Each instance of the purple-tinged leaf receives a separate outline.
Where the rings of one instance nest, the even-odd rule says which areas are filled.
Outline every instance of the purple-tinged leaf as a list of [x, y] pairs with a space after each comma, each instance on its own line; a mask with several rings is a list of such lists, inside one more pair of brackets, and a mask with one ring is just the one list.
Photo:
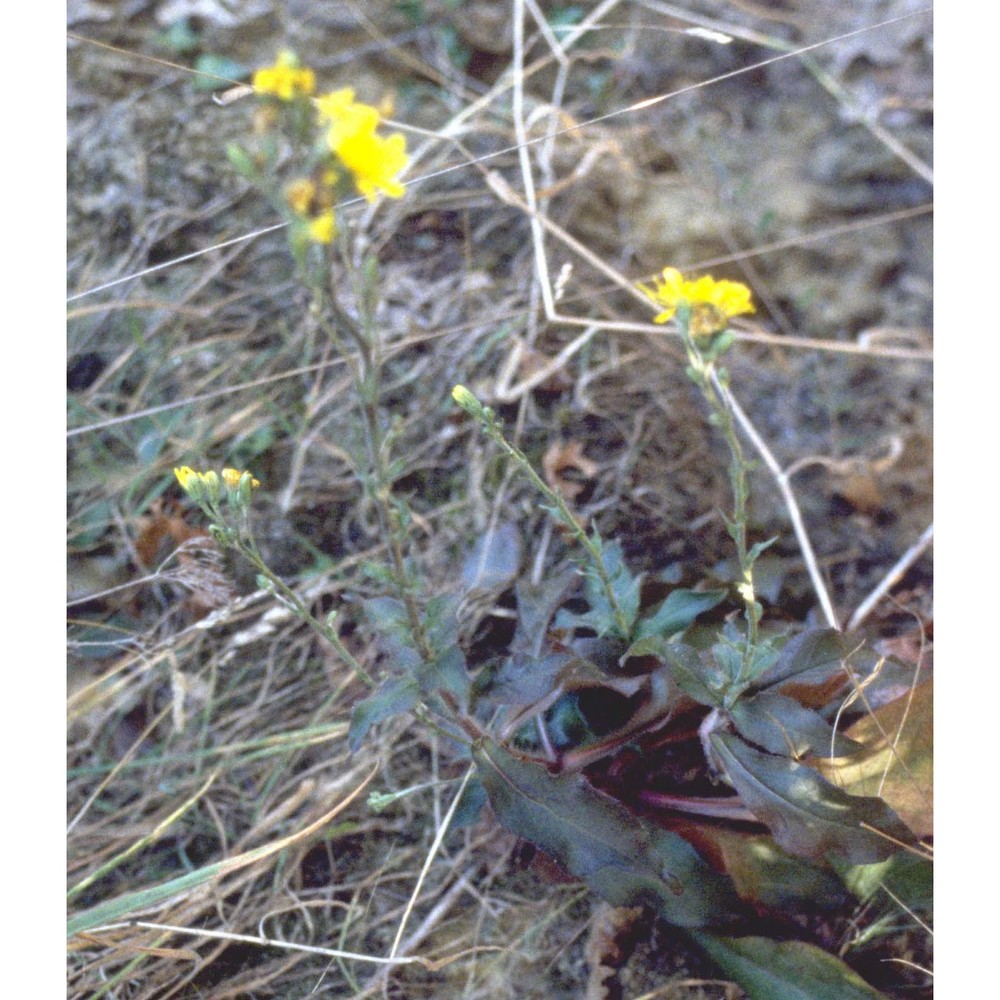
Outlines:
[[849, 639], [842, 633], [833, 629], [811, 629], [794, 636], [785, 643], [775, 663], [758, 677], [755, 685], [757, 689], [769, 688], [794, 678], [801, 683], [820, 683], [832, 674], [842, 670], [841, 664], [859, 645], [859, 641]]
[[500, 822], [511, 831], [538, 846], [572, 874], [582, 878], [602, 898], [618, 906], [650, 905], [670, 922], [684, 927], [724, 926], [745, 912], [729, 880], [709, 866], [686, 840], [629, 812], [621, 803], [595, 789], [579, 774], [552, 775], [542, 764], [512, 754], [491, 741], [485, 739], [474, 747], [472, 753], [480, 778]]
[[516, 587], [518, 620], [514, 638], [511, 645], [511, 653], [525, 653], [532, 657], [538, 657], [543, 650], [550, 621], [577, 578], [577, 574], [571, 571], [557, 576], [546, 578], [537, 588], [526, 581], [519, 581]]
[[410, 710], [419, 702], [421, 693], [418, 685], [414, 678], [409, 676], [391, 678], [383, 683], [375, 693], [356, 704], [353, 712], [348, 735], [348, 747], [353, 752], [358, 749], [372, 726], [391, 717]]
[[558, 652], [537, 658], [522, 654], [514, 654], [499, 663], [484, 667], [476, 677], [473, 687], [474, 700], [484, 701], [490, 705], [525, 706], [535, 703], [551, 692], [558, 682], [559, 674], [577, 658], [570, 652]]
[[904, 845], [913, 844], [917, 838], [882, 799], [871, 797], [851, 796], [824, 779], [813, 769], [784, 757], [775, 756], [755, 750], [738, 737], [723, 733], [712, 733], [710, 740], [726, 769], [726, 773], [747, 807], [769, 828], [776, 842], [791, 854], [817, 858], [828, 853], [854, 864], [863, 864], [883, 860]]
[[832, 749], [837, 756], [845, 756], [861, 750], [861, 744], [835, 731], [819, 714], [787, 696], [767, 691], [753, 697], [741, 699], [732, 706], [729, 715], [738, 732], [748, 740], [762, 747], [770, 753], [798, 758], [811, 750], [819, 756], [828, 756]]

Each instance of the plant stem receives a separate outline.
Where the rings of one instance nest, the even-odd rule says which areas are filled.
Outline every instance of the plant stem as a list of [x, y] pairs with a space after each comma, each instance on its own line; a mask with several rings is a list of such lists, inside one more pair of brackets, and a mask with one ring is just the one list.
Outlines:
[[322, 638], [327, 641], [363, 682], [370, 688], [375, 688], [376, 682], [344, 644], [336, 630], [329, 623], [321, 621], [312, 614], [293, 590], [284, 583], [267, 565], [260, 554], [252, 537], [248, 534], [234, 540], [233, 547], [245, 558], [252, 563], [261, 575], [268, 580], [274, 590], [286, 604]]
[[735, 544], [741, 578], [737, 588], [744, 603], [748, 627], [739, 673], [733, 682], [738, 684], [750, 668], [759, 637], [759, 626], [762, 610], [754, 595], [753, 568], [756, 556], [747, 546], [747, 532], [749, 487], [748, 474], [750, 467], [739, 440], [728, 398], [724, 393], [725, 377], [718, 372], [714, 353], [704, 354], [690, 332], [690, 310], [681, 307], [678, 311], [678, 321], [687, 351], [690, 376], [699, 388], [713, 413], [714, 422], [721, 432], [730, 452], [729, 475], [733, 498], [733, 510], [731, 518], [726, 518], [728, 531]]
[[[341, 334], [346, 335], [356, 347], [358, 364], [351, 366], [362, 416], [369, 467], [369, 490], [374, 501], [380, 532], [391, 556], [398, 593], [405, 607], [411, 632], [421, 657], [428, 662], [433, 659], [433, 652], [427, 639], [418, 604], [414, 598], [406, 566], [403, 544], [404, 530], [398, 515], [391, 502], [392, 488], [385, 451], [385, 439], [379, 417], [378, 406], [381, 382], [380, 334], [364, 304], [368, 301], [363, 289], [356, 289], [356, 298], [362, 305], [363, 330], [338, 304], [332, 293], [327, 300], [321, 288], [315, 288], [317, 298], [333, 316], [333, 324], [321, 319], [322, 324], [333, 342], [348, 356]], [[344, 262], [353, 274], [346, 246], [341, 246]], [[325, 311], [321, 305], [319, 312], [322, 317]]]
[[618, 602], [604, 563], [600, 544], [589, 535], [570, 510], [562, 496], [548, 485], [538, 474], [524, 453], [506, 439], [499, 422], [492, 410], [482, 406], [480, 417], [484, 431], [515, 463], [535, 486], [556, 508], [560, 518], [572, 535], [585, 549], [607, 598], [621, 636], [627, 640], [631, 634], [631, 626]]

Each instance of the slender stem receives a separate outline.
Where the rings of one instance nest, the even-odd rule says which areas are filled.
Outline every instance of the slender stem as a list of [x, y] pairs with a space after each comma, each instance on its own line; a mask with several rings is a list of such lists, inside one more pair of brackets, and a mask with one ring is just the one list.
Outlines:
[[840, 630], [835, 610], [823, 579], [787, 472], [781, 468], [775, 457], [758, 433], [752, 423], [728, 388], [720, 384], [716, 373], [712, 373], [713, 382], [717, 390], [725, 400], [730, 411], [762, 460], [772, 474], [781, 493], [811, 580], [825, 618], [831, 628]]
[[[390, 501], [392, 490], [385, 454], [385, 440], [379, 417], [378, 405], [381, 381], [381, 363], [378, 331], [367, 316], [363, 316], [364, 330], [343, 310], [332, 295], [324, 302], [335, 321], [331, 323], [321, 320], [325, 330], [346, 356], [341, 334], [346, 334], [357, 348], [360, 365], [352, 370], [363, 420], [370, 475], [370, 491], [374, 501], [381, 535], [390, 553], [399, 595], [405, 607], [411, 632], [421, 657], [426, 661], [432, 660], [433, 655], [410, 584], [402, 544], [403, 530], [399, 518]], [[316, 294], [321, 303], [325, 297], [322, 289], [316, 288]], [[357, 294], [358, 301], [365, 302], [365, 295]]]
[[482, 407], [479, 415], [485, 432], [520, 468], [538, 490], [557, 508], [561, 520], [567, 527], [572, 535], [586, 550], [607, 598], [621, 636], [627, 640], [631, 634], [631, 626], [619, 604], [605, 566], [599, 543], [590, 537], [571, 511], [562, 496], [548, 485], [537, 473], [524, 453], [506, 439], [496, 417], [489, 408]]
[[730, 452], [729, 472], [734, 504], [732, 516], [728, 521], [727, 527], [736, 547], [741, 577], [738, 589], [745, 606], [745, 616], [748, 626], [739, 673], [733, 682], [738, 685], [750, 668], [759, 637], [759, 624], [762, 612], [754, 592], [753, 567], [755, 557], [747, 547], [748, 498], [749, 494], [748, 474], [749, 466], [736, 432], [730, 400], [723, 383], [719, 378], [713, 356], [705, 356], [690, 332], [691, 311], [682, 307], [678, 312], [678, 320], [687, 350], [690, 373], [712, 410], [716, 424], [722, 433]]
[[336, 630], [331, 625], [316, 618], [309, 610], [294, 591], [269, 568], [261, 556], [251, 536], [234, 539], [233, 545], [237, 551], [253, 564], [260, 574], [267, 579], [277, 594], [322, 638], [327, 641], [363, 682], [370, 688], [375, 687], [376, 682], [344, 644]]

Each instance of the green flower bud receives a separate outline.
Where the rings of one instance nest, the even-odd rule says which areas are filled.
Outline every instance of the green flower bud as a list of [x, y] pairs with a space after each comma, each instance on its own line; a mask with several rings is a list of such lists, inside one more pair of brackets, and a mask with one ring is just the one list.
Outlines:
[[483, 409], [482, 405], [470, 391], [465, 387], [461, 385], [456, 385], [453, 389], [451, 394], [454, 401], [464, 410], [472, 416], [479, 419], [483, 416]]
[[217, 504], [222, 498], [222, 486], [218, 474], [211, 470], [207, 472], [202, 473], [200, 477], [205, 490], [206, 497], [210, 503]]

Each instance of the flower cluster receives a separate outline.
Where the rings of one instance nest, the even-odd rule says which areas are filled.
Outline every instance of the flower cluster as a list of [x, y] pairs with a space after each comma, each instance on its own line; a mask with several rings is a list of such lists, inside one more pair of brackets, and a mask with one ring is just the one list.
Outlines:
[[303, 177], [293, 181], [285, 188], [285, 200], [295, 215], [305, 223], [307, 238], [313, 242], [326, 244], [332, 241], [336, 229], [333, 205], [334, 201], [333, 188], [337, 178], [336, 171], [329, 169], [320, 172], [319, 181]]
[[729, 319], [738, 315], [755, 312], [749, 288], [741, 283], [727, 280], [718, 280], [706, 275], [694, 280], [685, 279], [678, 269], [667, 267], [662, 273], [662, 278], [655, 279], [655, 287], [651, 289], [640, 284], [639, 288], [652, 302], [665, 307], [653, 320], [657, 323], [667, 322], [682, 308], [689, 312], [689, 333], [694, 338], [710, 337], [727, 328]]
[[274, 65], [256, 70], [253, 76], [252, 84], [257, 94], [272, 95], [283, 101], [291, 101], [300, 96], [309, 96], [315, 91], [315, 73], [310, 69], [302, 67], [294, 53], [284, 49], [278, 56]]
[[250, 472], [227, 468], [222, 471], [221, 476], [214, 471], [200, 472], [186, 466], [174, 469], [174, 474], [183, 490], [199, 504], [217, 505], [221, 501], [224, 492], [229, 503], [237, 507], [245, 507], [249, 502], [253, 490], [259, 488], [260, 483]]
[[[396, 199], [404, 194], [404, 186], [397, 178], [409, 163], [403, 134], [379, 135], [377, 130], [382, 118], [377, 108], [356, 101], [354, 89], [349, 87], [314, 97], [315, 75], [290, 51], [282, 51], [273, 65], [256, 71], [252, 80], [257, 93], [266, 97], [256, 121], [256, 132], [266, 139], [256, 157], [237, 147], [230, 147], [229, 158], [245, 177], [270, 191], [291, 216], [291, 240], [295, 253], [303, 255], [309, 244], [330, 244], [336, 232], [335, 202], [353, 189], [373, 203], [380, 193]], [[298, 177], [276, 192], [272, 180], [280, 168], [277, 144], [273, 140], [273, 130], [279, 125], [305, 155], [305, 176]]]
[[360, 192], [370, 201], [374, 201], [378, 190], [390, 197], [401, 197], [405, 188], [396, 178], [408, 163], [405, 147], [405, 137], [398, 132], [384, 138], [375, 133], [380, 117], [377, 108], [354, 101], [354, 88], [345, 88], [316, 98], [316, 104], [321, 120], [329, 125], [325, 140], [330, 149], [350, 171]]

